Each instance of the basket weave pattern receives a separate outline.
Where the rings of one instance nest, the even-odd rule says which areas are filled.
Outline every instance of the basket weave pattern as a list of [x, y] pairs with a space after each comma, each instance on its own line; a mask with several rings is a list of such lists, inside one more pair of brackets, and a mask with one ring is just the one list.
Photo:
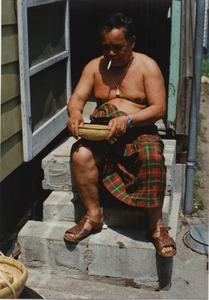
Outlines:
[[[0, 256], [0, 270], [1, 274], [0, 285], [0, 298], [8, 299], [15, 298], [19, 297], [24, 288], [28, 275], [26, 268], [18, 261], [14, 259], [3, 256]], [[11, 284], [14, 291], [14, 293], [8, 285], [7, 282], [8, 280]], [[2, 278], [4, 277], [5, 279]], [[15, 296], [14, 294], [15, 291]]]
[[79, 136], [85, 139], [89, 140], [98, 141], [107, 139], [107, 137], [111, 129], [111, 128], [105, 125], [97, 125], [91, 124], [87, 124], [83, 126], [79, 126]]

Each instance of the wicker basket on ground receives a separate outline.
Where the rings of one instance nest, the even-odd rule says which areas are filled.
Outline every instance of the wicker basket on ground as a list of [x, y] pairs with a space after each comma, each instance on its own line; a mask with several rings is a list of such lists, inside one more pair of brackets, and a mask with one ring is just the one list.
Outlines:
[[0, 257], [0, 298], [7, 299], [18, 298], [19, 296], [22, 292], [24, 288], [26, 281], [28, 277], [28, 273], [25, 267], [18, 261], [12, 258], [6, 257], [2, 255]]

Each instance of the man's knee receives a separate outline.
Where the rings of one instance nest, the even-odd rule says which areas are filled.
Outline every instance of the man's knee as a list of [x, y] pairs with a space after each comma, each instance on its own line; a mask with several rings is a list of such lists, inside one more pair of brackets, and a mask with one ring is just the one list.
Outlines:
[[80, 165], [85, 165], [90, 161], [93, 159], [93, 155], [92, 151], [88, 148], [84, 147], [77, 147], [79, 148], [75, 149], [74, 150], [72, 153], [72, 160], [73, 164]]

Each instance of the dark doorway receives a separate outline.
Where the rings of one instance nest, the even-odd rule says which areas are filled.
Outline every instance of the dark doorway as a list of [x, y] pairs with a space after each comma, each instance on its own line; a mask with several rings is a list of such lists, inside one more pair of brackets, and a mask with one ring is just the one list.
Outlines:
[[102, 55], [100, 43], [100, 37], [97, 31], [98, 25], [103, 18], [108, 15], [115, 12], [121, 12], [126, 14], [133, 18], [134, 24], [136, 28], [136, 37], [137, 39], [134, 51], [143, 53], [154, 59], [158, 64], [163, 74], [167, 90], [169, 78], [170, 45], [171, 25], [171, 19], [169, 13], [172, 4], [172, 0], [70, 0], [70, 11], [71, 53], [72, 89], [74, 89], [79, 79], [84, 66], [92, 59]]

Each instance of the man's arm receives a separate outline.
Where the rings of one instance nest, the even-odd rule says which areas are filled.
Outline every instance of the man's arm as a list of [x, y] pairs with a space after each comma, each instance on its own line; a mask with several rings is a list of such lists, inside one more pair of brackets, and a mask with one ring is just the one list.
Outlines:
[[81, 77], [77, 85], [75, 90], [70, 99], [68, 104], [67, 109], [69, 115], [69, 119], [67, 123], [68, 128], [69, 130], [75, 138], [78, 138], [78, 126], [80, 125], [84, 125], [84, 121], [82, 115], [83, 109], [91, 94], [94, 84], [94, 75], [95, 61], [91, 61], [84, 69], [82, 73]]
[[164, 79], [160, 70], [157, 64], [153, 59], [147, 58], [144, 62], [144, 73], [143, 71], [144, 79], [144, 84], [145, 92], [148, 103], [148, 107], [138, 113], [130, 115], [133, 121], [135, 126], [145, 126], [153, 124], [164, 116], [166, 111], [166, 94], [165, 90]]

